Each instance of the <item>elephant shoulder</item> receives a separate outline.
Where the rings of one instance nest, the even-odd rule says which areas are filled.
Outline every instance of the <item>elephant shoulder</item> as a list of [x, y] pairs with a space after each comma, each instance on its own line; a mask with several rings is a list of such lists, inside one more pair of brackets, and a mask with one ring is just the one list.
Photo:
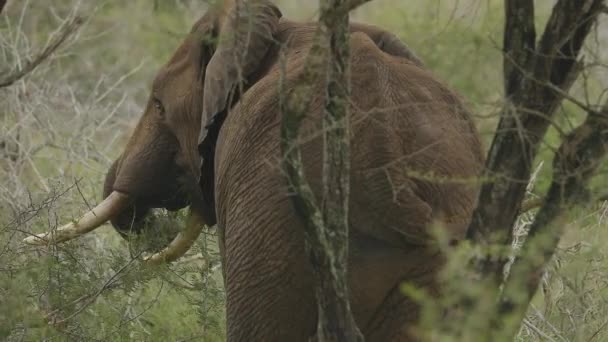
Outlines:
[[[383, 52], [395, 57], [405, 58], [420, 67], [424, 67], [424, 63], [408, 45], [396, 35], [386, 30], [376, 26], [368, 24], [354, 22], [350, 24], [350, 32], [354, 34], [360, 32], [368, 36], [375, 45]], [[299, 22], [287, 19], [283, 17], [280, 21], [275, 40], [290, 49], [299, 50], [311, 45], [315, 35], [318, 23], [314, 22]]]

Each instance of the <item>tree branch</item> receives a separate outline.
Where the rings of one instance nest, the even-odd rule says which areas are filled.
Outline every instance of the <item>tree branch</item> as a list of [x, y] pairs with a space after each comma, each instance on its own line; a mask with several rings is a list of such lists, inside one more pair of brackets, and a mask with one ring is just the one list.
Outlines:
[[[309, 54], [301, 85], [284, 99], [284, 92], [281, 88], [281, 108], [283, 115], [281, 131], [283, 159], [283, 167], [286, 173], [294, 207], [305, 223], [306, 248], [317, 280], [316, 292], [318, 315], [316, 341], [364, 341], [362, 336], [356, 325], [350, 309], [346, 272], [348, 252], [348, 222], [350, 154], [348, 98], [350, 94], [349, 75], [350, 43], [350, 30], [348, 22], [348, 11], [342, 11], [349, 2], [344, 0], [321, 0], [321, 12], [317, 34], [317, 39]], [[314, 194], [305, 178], [301, 154], [297, 141], [299, 127], [308, 110], [308, 101], [313, 85], [326, 73], [326, 101], [323, 122], [324, 139], [323, 192], [321, 207], [316, 203]], [[325, 47], [329, 52], [329, 56], [322, 55]]]
[[0, 0], [0, 14], [1, 14], [7, 2], [7, 0]]
[[[524, 202], [523, 202], [519, 210], [519, 213], [522, 214], [534, 209], [536, 209], [540, 207], [544, 204], [545, 200], [544, 198], [537, 198], [535, 199], [528, 200]], [[598, 195], [594, 195], [590, 197], [594, 200], [596, 200], [601, 202], [608, 201], [608, 193], [604, 193], [606, 194]]]
[[589, 180], [595, 173], [608, 154], [608, 102], [600, 113], [591, 112], [583, 124], [572, 131], [562, 143], [555, 157], [553, 169], [553, 179], [545, 200], [532, 224], [527, 238], [522, 247], [521, 253], [514, 261], [508, 278], [505, 283], [497, 322], [507, 322], [506, 329], [506, 338], [512, 338], [517, 333], [520, 321], [524, 318], [529, 303], [537, 289], [541, 279], [544, 268], [552, 257], [562, 234], [564, 227], [564, 223], [568, 208], [590, 202], [590, 197], [586, 187]]
[[73, 33], [83, 24], [84, 20], [81, 16], [74, 16], [64, 22], [58, 30], [52, 37], [43, 50], [38, 55], [28, 62], [21, 68], [12, 72], [8, 70], [0, 71], [0, 88], [7, 87], [18, 81], [30, 73], [43, 62], [51, 56], [67, 39]]
[[534, 2], [527, 0], [511, 0], [505, 2], [505, 25], [503, 41], [503, 65], [504, 85], [506, 96], [510, 97], [520, 85], [524, 77], [523, 73], [526, 69], [535, 49], [535, 45], [536, 35], [534, 23]]
[[[584, 41], [601, 11], [603, 0], [597, 0], [557, 0], [538, 46], [532, 52], [533, 34], [531, 23], [533, 6], [531, 1], [507, 0], [505, 4], [508, 16], [504, 34], [505, 64], [505, 87], [508, 96], [487, 158], [485, 176], [495, 180], [482, 186], [477, 207], [467, 233], [467, 238], [484, 246], [499, 246], [506, 250], [510, 245], [514, 224], [529, 181], [533, 163], [542, 139], [563, 96], [546, 84], [551, 84], [567, 93], [580, 71], [578, 58]], [[497, 286], [502, 279], [504, 265], [508, 259], [505, 255], [476, 259], [478, 273], [492, 276]], [[545, 113], [544, 117], [528, 113]]]

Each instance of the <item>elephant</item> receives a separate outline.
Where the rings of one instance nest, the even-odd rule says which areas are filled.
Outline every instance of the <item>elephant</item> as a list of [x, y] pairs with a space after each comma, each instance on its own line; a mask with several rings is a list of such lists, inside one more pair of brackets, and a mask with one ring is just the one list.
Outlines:
[[[125, 148], [108, 171], [104, 185], [104, 201], [81, 218], [54, 231], [26, 237], [27, 243], [60, 243], [84, 234], [109, 221], [122, 236], [145, 229], [144, 220], [155, 207], [176, 210], [189, 207], [188, 223], [163, 250], [146, 259], [151, 262], [169, 262], [182, 256], [199, 234], [201, 225], [217, 226], [226, 297], [227, 341], [306, 341], [315, 334], [317, 314], [313, 267], [306, 254], [303, 219], [297, 214], [281, 164], [281, 97], [293, 90], [302, 79], [304, 67], [315, 38], [316, 23], [288, 20], [270, 0], [254, 0], [246, 2], [227, 1], [208, 10], [194, 25], [174, 54], [156, 75], [146, 107]], [[484, 164], [483, 148], [473, 118], [462, 96], [433, 74], [407, 45], [390, 32], [372, 25], [350, 22], [350, 152], [349, 249], [347, 270], [350, 305], [356, 322], [367, 341], [414, 341], [419, 338], [412, 329], [421, 315], [419, 305], [399, 291], [405, 281], [440, 296], [441, 285], [437, 275], [447, 258], [438, 248], [431, 227], [437, 226], [454, 242], [463, 239], [478, 199], [478, 179]], [[324, 76], [314, 81], [299, 139], [305, 174], [317, 199], [322, 195], [323, 152], [322, 121], [326, 97]]]

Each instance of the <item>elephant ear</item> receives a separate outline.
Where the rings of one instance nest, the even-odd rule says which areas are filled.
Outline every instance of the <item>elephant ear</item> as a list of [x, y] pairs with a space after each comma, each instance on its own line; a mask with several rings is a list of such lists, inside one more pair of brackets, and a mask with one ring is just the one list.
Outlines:
[[406, 58], [419, 67], [423, 68], [424, 64], [421, 60], [408, 45], [401, 40], [394, 34], [372, 25], [357, 23], [351, 26], [351, 30], [364, 32], [370, 37], [381, 50], [391, 55]]
[[249, 1], [236, 1], [223, 20], [220, 20], [220, 36], [216, 50], [206, 68], [204, 84], [203, 113], [203, 118], [208, 121], [213, 119], [213, 115], [223, 112], [229, 106], [229, 96], [246, 78], [260, 67], [266, 54], [272, 45], [274, 35], [277, 30], [280, 19], [282, 15], [279, 9], [269, 1], [263, 0], [251, 0]]
[[[236, 0], [220, 15], [216, 24], [219, 28], [219, 38], [215, 51], [206, 67], [203, 89], [203, 99], [202, 118], [198, 144], [199, 153], [202, 157], [200, 185], [203, 191], [203, 197], [208, 207], [214, 208], [213, 193], [213, 164], [215, 144], [222, 122], [235, 96], [242, 92], [248, 78], [262, 66], [265, 57], [272, 46], [282, 13], [272, 2], [265, 0]], [[215, 218], [215, 212], [211, 215]]]
[[383, 32], [374, 38], [376, 38], [375, 41], [378, 47], [385, 52], [391, 55], [397, 56], [404, 57], [408, 59], [418, 66], [423, 68], [424, 64], [418, 56], [403, 42], [395, 35], [391, 33], [387, 32]]

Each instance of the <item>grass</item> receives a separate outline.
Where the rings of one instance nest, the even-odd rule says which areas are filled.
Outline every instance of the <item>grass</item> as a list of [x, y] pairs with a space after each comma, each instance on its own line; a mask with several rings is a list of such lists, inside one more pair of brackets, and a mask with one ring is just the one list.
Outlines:
[[[143, 109], [155, 72], [168, 59], [194, 21], [204, 13], [205, 2], [192, 0], [158, 1], [158, 9], [147, 0], [86, 2], [69, 0], [11, 2], [0, 19], [0, 71], [18, 66], [42, 46], [50, 34], [79, 3], [78, 11], [87, 17], [82, 29], [45, 64], [10, 88], [0, 89], [0, 277], [0, 340], [78, 340], [221, 341], [224, 332], [222, 282], [217, 269], [208, 273], [197, 260], [150, 271], [133, 262], [125, 243], [109, 226], [57, 248], [41, 249], [24, 248], [19, 242], [26, 232], [39, 232], [71, 220], [100, 199], [104, 172], [119, 154]], [[437, 75], [463, 94], [476, 114], [476, 122], [488, 147], [502, 102], [502, 0], [416, 1], [376, 0], [355, 11], [353, 19], [376, 24], [392, 31], [405, 40]], [[518, 341], [608, 341], [608, 255], [604, 247], [608, 241], [608, 204], [603, 203], [572, 213], [564, 238], [518, 336]], [[529, 195], [541, 196], [549, 184], [553, 151], [561, 139], [560, 131], [567, 131], [584, 118], [581, 109], [565, 101], [555, 125], [548, 134], [536, 164], [541, 166]], [[600, 49], [608, 31], [602, 22], [588, 43], [587, 54], [598, 64], [576, 86], [573, 95], [597, 104], [608, 82], [604, 68], [607, 51]], [[287, 17], [304, 20], [314, 18], [316, 5], [285, 0], [276, 2]], [[199, 239], [196, 250], [217, 259], [217, 249], [213, 235]], [[542, 28], [550, 9], [548, 2], [538, 2], [538, 28]], [[607, 165], [593, 181], [593, 189], [605, 189]], [[67, 319], [64, 325], [53, 327], [45, 323], [45, 313], [55, 320]], [[522, 235], [531, 217], [523, 215], [519, 223]]]

